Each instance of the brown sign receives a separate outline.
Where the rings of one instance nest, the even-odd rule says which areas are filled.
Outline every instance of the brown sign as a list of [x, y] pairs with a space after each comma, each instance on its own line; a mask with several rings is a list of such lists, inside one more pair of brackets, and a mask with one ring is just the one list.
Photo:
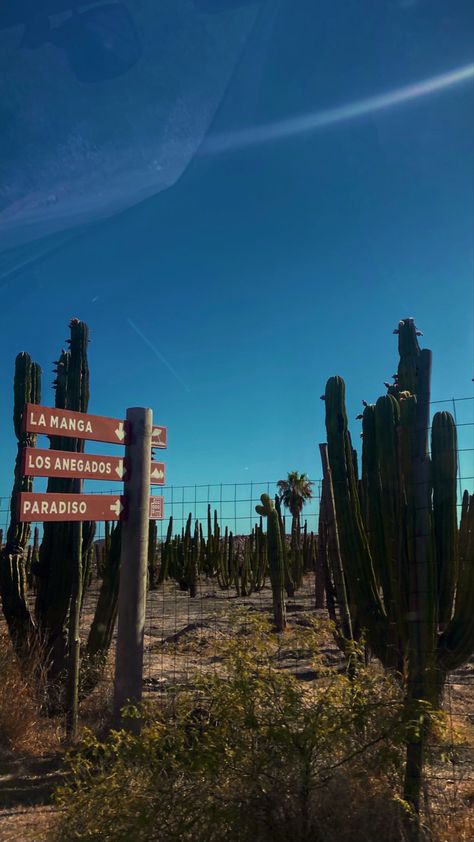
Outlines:
[[152, 520], [162, 520], [164, 517], [164, 498], [161, 496], [151, 496], [150, 501], [149, 518]]
[[19, 496], [19, 508], [18, 517], [21, 522], [69, 521], [114, 521], [124, 519], [125, 498], [119, 495], [38, 493], [22, 492]]
[[158, 448], [165, 449], [167, 446], [167, 429], [166, 427], [154, 425], [152, 429], [152, 448]]
[[101, 456], [63, 451], [29, 448], [25, 448], [23, 456], [22, 473], [27, 476], [60, 477], [116, 481], [123, 481], [126, 477], [125, 460], [117, 457]]
[[98, 416], [67, 410], [50, 408], [31, 404], [26, 404], [23, 416], [24, 431], [32, 433], [68, 437], [119, 444], [126, 444], [127, 423], [122, 420]]
[[158, 485], [165, 485], [165, 463], [152, 461], [151, 463], [150, 476], [150, 480], [151, 484]]

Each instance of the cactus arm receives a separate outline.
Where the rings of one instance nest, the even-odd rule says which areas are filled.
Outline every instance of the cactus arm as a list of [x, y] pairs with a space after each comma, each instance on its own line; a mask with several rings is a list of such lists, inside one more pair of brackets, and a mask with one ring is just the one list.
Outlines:
[[438, 585], [439, 615], [439, 624], [443, 629], [452, 617], [454, 597], [458, 574], [458, 542], [456, 481], [457, 473], [457, 442], [456, 429], [453, 417], [447, 412], [437, 412], [432, 421], [432, 443], [431, 447], [433, 494], [433, 515]]
[[448, 625], [441, 635], [438, 646], [438, 663], [440, 668], [444, 673], [459, 668], [468, 660], [474, 650], [474, 499], [474, 495], [469, 496], [465, 491], [463, 498], [463, 506], [460, 532], [462, 540], [463, 556], [459, 569], [459, 573], [454, 614]]
[[322, 443], [319, 446], [323, 475], [323, 485], [321, 501], [322, 510], [320, 522], [327, 539], [326, 547], [321, 547], [326, 554], [326, 559], [334, 581], [334, 588], [341, 620], [341, 632], [344, 640], [353, 640], [352, 621], [343, 567], [340, 550], [338, 530], [336, 521], [333, 485], [326, 444]]

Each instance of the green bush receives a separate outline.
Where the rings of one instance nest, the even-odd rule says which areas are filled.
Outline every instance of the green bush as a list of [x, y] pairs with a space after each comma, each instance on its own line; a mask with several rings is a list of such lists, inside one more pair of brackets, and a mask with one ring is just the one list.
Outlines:
[[361, 669], [355, 681], [330, 672], [317, 663], [318, 679], [311, 682], [298, 680], [288, 668], [288, 653], [298, 658], [318, 651], [319, 627], [291, 631], [280, 638], [260, 621], [247, 634], [237, 634], [222, 649], [214, 674], [197, 678], [193, 692], [182, 693], [142, 710], [143, 726], [140, 737], [116, 731], [103, 743], [90, 734], [70, 761], [69, 781], [56, 793], [61, 817], [54, 838], [58, 842], [81, 840], [93, 842], [223, 842], [337, 842], [400, 839], [396, 798], [404, 733], [402, 700], [397, 685], [375, 668]]

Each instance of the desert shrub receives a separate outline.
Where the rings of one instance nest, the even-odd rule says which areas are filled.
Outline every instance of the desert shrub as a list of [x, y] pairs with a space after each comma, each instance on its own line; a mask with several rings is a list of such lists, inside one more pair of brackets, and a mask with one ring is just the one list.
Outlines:
[[142, 710], [143, 726], [140, 736], [115, 731], [102, 743], [90, 733], [70, 761], [70, 773], [66, 784], [57, 791], [57, 802], [62, 812], [53, 838], [59, 842], [82, 840], [89, 842], [216, 842], [224, 839], [239, 842], [343, 842], [400, 839], [396, 793], [398, 788], [404, 731], [402, 702], [397, 685], [375, 668], [361, 669], [354, 681], [318, 666], [318, 679], [312, 682], [299, 681], [288, 669], [282, 669], [281, 649], [305, 654], [318, 652], [319, 627], [294, 630], [280, 640], [261, 621], [244, 635], [237, 635], [225, 646], [215, 673], [196, 677], [193, 692], [183, 692]]
[[48, 722], [41, 716], [42, 696], [42, 683], [40, 673], [40, 659], [33, 651], [29, 662], [20, 665], [7, 634], [0, 635], [0, 753], [22, 752], [32, 752], [36, 754], [56, 748], [58, 743], [58, 723]]

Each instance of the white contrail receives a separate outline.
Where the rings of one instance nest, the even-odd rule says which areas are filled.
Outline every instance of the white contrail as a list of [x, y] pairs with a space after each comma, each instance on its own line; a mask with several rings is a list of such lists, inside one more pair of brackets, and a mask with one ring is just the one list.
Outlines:
[[148, 347], [151, 349], [156, 356], [171, 373], [187, 392], [190, 392], [190, 389], [166, 358], [161, 353], [145, 334], [140, 330], [130, 318], [127, 318], [127, 322]]
[[228, 133], [221, 133], [207, 139], [201, 151], [205, 154], [213, 154], [252, 146], [309, 132], [319, 128], [350, 120], [426, 96], [430, 95], [474, 78], [474, 63], [463, 67], [384, 93], [332, 108], [304, 114], [300, 116]]

